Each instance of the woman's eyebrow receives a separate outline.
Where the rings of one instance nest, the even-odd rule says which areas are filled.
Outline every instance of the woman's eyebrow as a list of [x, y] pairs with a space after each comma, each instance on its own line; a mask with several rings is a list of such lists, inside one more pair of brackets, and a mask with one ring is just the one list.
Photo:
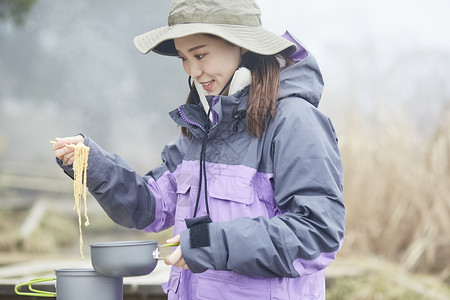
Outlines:
[[[193, 47], [189, 49], [188, 48], [188, 52], [192, 52], [196, 50], [200, 49], [204, 47], [206, 47], [206, 45], [199, 45], [194, 47]], [[179, 54], [183, 52], [177, 49], [176, 50], [178, 53]]]
[[206, 46], [207, 45], [200, 45], [193, 47], [188, 50], [188, 52], [191, 52], [197, 50]]

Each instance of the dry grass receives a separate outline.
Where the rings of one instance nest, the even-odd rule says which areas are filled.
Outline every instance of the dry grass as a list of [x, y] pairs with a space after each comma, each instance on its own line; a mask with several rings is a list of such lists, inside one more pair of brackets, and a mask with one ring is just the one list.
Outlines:
[[438, 273], [448, 280], [450, 271], [450, 229], [450, 112], [443, 115], [440, 126], [432, 137], [423, 138], [411, 127], [411, 123], [399, 116], [376, 119], [377, 127], [355, 116], [349, 120], [341, 146], [345, 175], [345, 189], [344, 193], [347, 210], [347, 234], [342, 251], [342, 255], [376, 255], [399, 263], [408, 270]]
[[[450, 287], [434, 276], [423, 274], [414, 274], [393, 263], [373, 257], [352, 257], [350, 258], [341, 258], [335, 261], [327, 270], [327, 299], [332, 300], [399, 300], [403, 299], [408, 300], [438, 300], [450, 298]], [[353, 272], [348, 271], [353, 268]]]
[[28, 211], [16, 210], [0, 210], [0, 230], [2, 233], [2, 237], [0, 240], [0, 252], [6, 253], [11, 252], [42, 253], [46, 253], [51, 252], [63, 247], [68, 247], [72, 242], [77, 240], [77, 228], [73, 220], [54, 213], [50, 213], [41, 221], [40, 226], [27, 237], [23, 238], [20, 233], [20, 225], [25, 219]]

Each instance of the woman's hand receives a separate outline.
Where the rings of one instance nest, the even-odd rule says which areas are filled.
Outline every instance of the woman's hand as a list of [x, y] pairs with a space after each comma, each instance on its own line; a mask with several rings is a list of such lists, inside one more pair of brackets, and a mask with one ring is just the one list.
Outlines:
[[77, 135], [77, 136], [61, 138], [56, 138], [56, 142], [53, 146], [53, 149], [55, 153], [55, 155], [63, 164], [64, 165], [69, 165], [73, 164], [74, 160], [74, 149], [69, 147], [65, 147], [66, 144], [73, 144], [84, 143], [84, 137], [80, 135]]
[[[174, 252], [166, 258], [165, 263], [168, 265], [173, 265], [176, 267], [180, 267], [183, 269], [189, 269], [188, 265], [186, 264], [184, 259], [182, 255], [181, 248], [179, 245]], [[168, 243], [179, 243], [180, 241], [180, 236], [179, 234], [174, 237], [166, 241]]]

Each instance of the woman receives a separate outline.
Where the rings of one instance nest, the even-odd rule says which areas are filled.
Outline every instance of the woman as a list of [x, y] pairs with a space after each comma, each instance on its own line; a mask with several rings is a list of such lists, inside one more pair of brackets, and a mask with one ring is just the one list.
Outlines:
[[313, 57], [287, 33], [283, 38], [261, 28], [259, 8], [252, 0], [203, 1], [173, 0], [169, 16], [169, 25], [135, 37], [135, 46], [143, 53], [153, 52], [179, 57], [189, 78], [191, 90], [186, 104], [169, 113], [175, 122], [181, 126], [182, 132], [177, 140], [166, 146], [162, 153], [163, 163], [142, 177], [134, 172], [119, 156], [105, 152], [87, 135], [57, 139], [54, 149], [60, 166], [72, 176], [73, 151], [63, 144], [83, 142], [90, 147], [87, 184], [90, 191], [114, 221], [127, 227], [156, 232], [174, 226], [174, 237], [167, 242], [180, 242], [180, 246], [166, 259], [166, 263], [173, 266], [169, 280], [163, 287], [170, 299], [325, 299], [325, 268], [335, 257], [342, 244], [344, 233], [343, 173], [335, 132], [329, 119], [317, 110], [323, 86], [321, 74]]

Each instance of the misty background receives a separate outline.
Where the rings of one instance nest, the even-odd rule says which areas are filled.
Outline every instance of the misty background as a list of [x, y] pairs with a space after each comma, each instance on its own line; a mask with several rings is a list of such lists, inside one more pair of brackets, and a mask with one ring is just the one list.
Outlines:
[[[135, 36], [166, 24], [170, 1], [63, 1], [37, 0], [19, 23], [8, 17], [0, 19], [0, 164], [11, 162], [53, 164], [53, 154], [47, 140], [83, 133], [91, 137], [108, 151], [120, 154], [140, 173], [145, 173], [161, 161], [159, 157], [162, 147], [176, 137], [178, 130], [166, 113], [184, 102], [188, 89], [186, 77], [180, 63], [176, 58], [160, 56], [153, 53], [142, 55], [135, 48], [132, 41]], [[318, 60], [325, 80], [325, 88], [320, 109], [330, 116], [339, 132], [350, 111], [358, 111], [371, 123], [374, 115], [397, 113], [408, 119], [421, 134], [431, 134], [443, 109], [450, 104], [449, 72], [450, 58], [449, 20], [446, 15], [450, 8], [450, 3], [444, 0], [422, 1], [292, 1], [259, 0], [264, 27], [278, 34], [288, 30], [302, 42]]]
[[[338, 258], [326, 271], [333, 284], [327, 292], [328, 299], [448, 299], [450, 295], [450, 132], [450, 17], [450, 0], [415, 0], [343, 1], [320, 0], [259, 0], [264, 27], [280, 35], [288, 30], [315, 56], [323, 73], [325, 87], [319, 109], [331, 118], [338, 134], [345, 175], [346, 237]], [[179, 130], [167, 113], [184, 103], [188, 92], [187, 77], [178, 59], [154, 54], [141, 55], [133, 46], [133, 37], [166, 24], [170, 1], [144, 0], [55, 1], [51, 0], [0, 0], [0, 266], [27, 259], [31, 253], [39, 260], [57, 255], [79, 257], [77, 220], [73, 209], [72, 181], [57, 167], [49, 140], [82, 133], [92, 138], [107, 151], [119, 154], [141, 175], [160, 164], [161, 149], [179, 135]], [[155, 234], [132, 231], [113, 224], [94, 199], [87, 195], [91, 225], [84, 230], [85, 250], [90, 242], [139, 239], [164, 241], [172, 235], [170, 230]], [[417, 273], [433, 275], [433, 281], [416, 275]]]

